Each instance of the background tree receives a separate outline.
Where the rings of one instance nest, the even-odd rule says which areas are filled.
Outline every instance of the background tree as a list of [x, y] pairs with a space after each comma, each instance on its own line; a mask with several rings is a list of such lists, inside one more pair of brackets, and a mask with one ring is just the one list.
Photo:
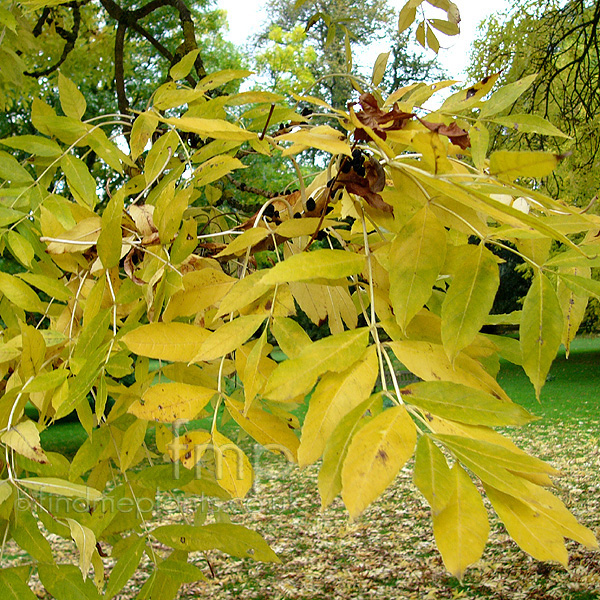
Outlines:
[[527, 114], [542, 115], [572, 138], [566, 138], [548, 130], [541, 134], [530, 131], [531, 125], [528, 121], [511, 123], [511, 117], [492, 128], [492, 147], [545, 149], [568, 155], [562, 165], [546, 182], [549, 192], [556, 196], [567, 197], [584, 207], [594, 196], [598, 187], [598, 155], [600, 147], [600, 131], [598, 127], [598, 115], [600, 111], [600, 94], [597, 83], [600, 73], [600, 43], [598, 39], [598, 25], [600, 18], [600, 6], [596, 1], [572, 0], [565, 2], [548, 1], [519, 3], [519, 7], [490, 18], [484, 26], [475, 44], [469, 74], [478, 79], [492, 73], [501, 73], [500, 80], [508, 84], [535, 75], [527, 90], [518, 100], [506, 107], [506, 115]]

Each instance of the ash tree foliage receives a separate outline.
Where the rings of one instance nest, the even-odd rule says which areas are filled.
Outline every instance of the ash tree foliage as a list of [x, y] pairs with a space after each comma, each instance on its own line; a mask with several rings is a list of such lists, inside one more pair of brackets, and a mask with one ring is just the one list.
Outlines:
[[[496, 87], [497, 74], [453, 94], [434, 112], [419, 108], [447, 83], [409, 85], [384, 95], [378, 87], [385, 71], [385, 55], [376, 62], [371, 80], [339, 109], [314, 96], [294, 95], [291, 101], [268, 90], [226, 93], [222, 87], [249, 74], [238, 69], [203, 74], [192, 17], [181, 0], [125, 8], [104, 0], [105, 22], [116, 30], [116, 82], [122, 114], [87, 115], [87, 101], [73, 80], [54, 72], [61, 106], [34, 99], [30, 119], [37, 133], [0, 139], [0, 216], [2, 251], [22, 266], [18, 274], [0, 273], [1, 369], [0, 440], [3, 452], [0, 486], [0, 536], [22, 547], [31, 560], [0, 571], [1, 598], [34, 598], [28, 582], [34, 567], [45, 589], [56, 598], [114, 598], [134, 574], [145, 553], [152, 565], [137, 598], [173, 598], [181, 585], [211, 575], [197, 557], [209, 549], [259, 561], [280, 561], [259, 533], [200, 511], [191, 522], [183, 513], [166, 525], [153, 521], [156, 494], [183, 493], [241, 500], [253, 490], [253, 467], [238, 438], [244, 436], [301, 467], [319, 462], [318, 487], [324, 511], [340, 495], [351, 520], [360, 518], [414, 456], [414, 483], [431, 507], [434, 535], [448, 571], [458, 577], [481, 556], [490, 530], [483, 492], [513, 539], [534, 558], [568, 564], [565, 537], [594, 548], [597, 541], [552, 492], [554, 467], [518, 449], [504, 430], [536, 419], [509, 398], [496, 381], [500, 356], [524, 367], [538, 397], [560, 343], [570, 346], [589, 297], [600, 295], [600, 285], [588, 276], [598, 253], [600, 218], [538, 192], [536, 185], [559, 165], [560, 155], [535, 151], [498, 151], [488, 157], [480, 121], [501, 111], [518, 96], [515, 86]], [[179, 12], [184, 52], [142, 110], [129, 110], [124, 75], [119, 72], [119, 29], [129, 29], [160, 5]], [[307, 178], [298, 167], [297, 192], [267, 199], [255, 214], [223, 210], [214, 204], [216, 184], [234, 171], [243, 182], [246, 158], [258, 154], [297, 163], [314, 148], [328, 155], [327, 167]], [[508, 315], [489, 315], [498, 285], [498, 261], [492, 247], [516, 253], [534, 273], [522, 310]], [[0, 12], [4, 36], [13, 46], [34, 30], [45, 12], [76, 10], [77, 4], [30, 0]], [[89, 436], [72, 459], [44, 450], [39, 433], [74, 410]], [[440, 18], [424, 17], [427, 44], [436, 45], [429, 32], [457, 23], [456, 5], [444, 0], [427, 0]], [[74, 540], [78, 564], [57, 564], [46, 533]], [[520, 340], [479, 333], [484, 324], [517, 323]], [[296, 318], [300, 308], [313, 324], [328, 324], [328, 335], [314, 342]], [[86, 161], [92, 151], [115, 176], [101, 180], [93, 176]], [[422, 4], [412, 0], [400, 11], [400, 30], [411, 24]], [[421, 381], [402, 386], [395, 373], [399, 362]], [[292, 413], [312, 392], [303, 424]], [[12, 69], [27, 68], [28, 55], [14, 52]], [[561, 241], [569, 250], [550, 259], [551, 241]], [[40, 418], [26, 416], [26, 403], [34, 404]], [[305, 115], [295, 111], [296, 102], [312, 107]], [[145, 444], [149, 431], [155, 435], [155, 447]]]

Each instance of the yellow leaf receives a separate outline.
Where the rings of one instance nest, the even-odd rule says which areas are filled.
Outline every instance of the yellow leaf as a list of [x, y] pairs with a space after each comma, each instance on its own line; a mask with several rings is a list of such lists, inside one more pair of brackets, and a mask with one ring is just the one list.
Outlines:
[[256, 227], [248, 230], [236, 237], [220, 252], [215, 257], [234, 256], [239, 256], [247, 250], [269, 236], [269, 232], [266, 228], [260, 227]]
[[33, 421], [28, 420], [17, 424], [3, 434], [1, 438], [2, 443], [11, 448], [19, 454], [36, 462], [46, 465], [49, 461], [41, 446], [39, 432]]
[[264, 396], [273, 400], [286, 402], [293, 399], [300, 395], [309, 391], [314, 385], [319, 376], [328, 371], [341, 372], [362, 357], [368, 342], [369, 334], [367, 329], [361, 328], [324, 338], [306, 347], [297, 358], [285, 361], [278, 366], [269, 379], [263, 392]]
[[212, 434], [213, 448], [215, 456], [215, 474], [218, 485], [227, 491], [234, 498], [243, 498], [252, 487], [253, 479], [253, 472], [252, 467], [247, 457], [242, 450], [226, 437], [216, 430]]
[[307, 130], [302, 130], [282, 135], [277, 137], [277, 141], [290, 141], [296, 144], [316, 148], [334, 155], [343, 154], [351, 156], [352, 152], [350, 146], [339, 131], [327, 125], [320, 125]]
[[480, 112], [480, 118], [485, 118], [498, 113], [511, 105], [530, 87], [538, 74], [533, 74], [517, 81], [506, 85], [495, 91], [489, 99], [483, 102], [483, 106]]
[[197, 416], [217, 392], [216, 390], [200, 386], [176, 382], [170, 383], [159, 383], [152, 386], [143, 393], [141, 399], [136, 401], [129, 407], [128, 412], [141, 419], [149, 421], [172, 422], [179, 420], [190, 420]]
[[408, 369], [418, 377], [426, 381], [450, 381], [485, 391], [496, 398], [511, 402], [506, 393], [492, 376], [487, 373], [479, 362], [464, 354], [457, 356], [453, 365], [448, 359], [442, 345], [429, 342], [406, 341], [388, 343], [397, 357]]
[[71, 518], [66, 518], [70, 529], [71, 535], [76, 545], [79, 552], [79, 566], [84, 580], [86, 579], [91, 565], [92, 556], [96, 548], [96, 538], [92, 530]]
[[398, 324], [404, 330], [410, 321], [428, 300], [444, 262], [446, 250], [446, 231], [429, 208], [425, 207], [417, 212], [396, 236], [392, 243], [389, 254], [390, 298]]
[[269, 290], [272, 286], [262, 283], [262, 279], [265, 271], [261, 270], [253, 273], [236, 282], [222, 300], [217, 311], [216, 318], [241, 310], [254, 302]]
[[377, 87], [381, 82], [385, 73], [386, 68], [390, 53], [389, 51], [384, 53], [380, 53], [377, 58], [374, 65], [372, 75], [372, 84]]
[[151, 138], [158, 124], [158, 117], [153, 111], [147, 111], [138, 115], [133, 124], [129, 142], [131, 154], [131, 159], [135, 161], [142, 154]]
[[239, 317], [223, 325], [208, 337], [192, 360], [190, 362], [208, 361], [225, 356], [240, 346], [250, 338], [256, 331], [265, 319], [265, 315], [251, 315]]
[[480, 558], [486, 543], [489, 533], [489, 524], [486, 511], [481, 496], [465, 471], [459, 464], [455, 462], [451, 474], [451, 479], [453, 483], [453, 493], [445, 508], [438, 514], [433, 515], [434, 535], [445, 565], [449, 572], [454, 576], [461, 580], [465, 569]]
[[226, 405], [231, 415], [238, 424], [243, 429], [257, 442], [272, 453], [280, 453], [293, 462], [297, 462], [297, 453], [299, 441], [290, 424], [280, 418], [253, 405], [246, 411], [242, 404], [230, 398], [226, 398]]
[[197, 326], [175, 322], [170, 323], [153, 323], [141, 326], [125, 334], [121, 339], [130, 351], [141, 356], [175, 362], [188, 362], [192, 360], [204, 342], [211, 335], [210, 331]]
[[210, 448], [212, 439], [211, 434], [207, 431], [188, 431], [188, 432], [172, 441], [168, 446], [168, 452], [172, 461], [180, 461], [186, 469], [191, 469], [200, 462], [206, 451]]
[[511, 537], [522, 549], [536, 559], [544, 561], [551, 560], [556, 560], [566, 567], [568, 560], [568, 555], [564, 542], [563, 536], [556, 528], [551, 521], [538, 511], [526, 503], [500, 491], [490, 486], [484, 485], [486, 494]]
[[365, 259], [363, 255], [343, 250], [331, 249], [321, 249], [310, 252], [304, 252], [296, 254], [277, 264], [263, 275], [260, 283], [272, 285], [289, 282], [310, 281], [317, 279], [339, 279], [360, 273], [363, 269]]
[[244, 387], [244, 393], [245, 403], [244, 414], [246, 414], [257, 394], [263, 386], [266, 378], [260, 376], [260, 371], [261, 363], [264, 357], [264, 351], [267, 346], [267, 328], [265, 327], [261, 336], [254, 344], [246, 359], [243, 371], [237, 370]]
[[301, 467], [314, 463], [320, 457], [324, 450], [328, 439], [342, 418], [348, 413], [370, 396], [378, 374], [378, 364], [375, 347], [373, 345], [361, 360], [340, 373], [329, 373], [323, 376], [312, 395], [309, 402], [309, 406], [302, 429], [302, 436], [298, 454], [298, 462]]
[[194, 49], [186, 54], [181, 60], [171, 67], [169, 72], [170, 76], [173, 80], [178, 80], [183, 79], [189, 74], [193, 67], [196, 59], [199, 53], [199, 49]]
[[563, 317], [561, 307], [554, 288], [548, 278], [542, 273], [536, 273], [532, 284], [525, 298], [523, 305], [523, 313], [519, 329], [521, 349], [523, 360], [523, 368], [534, 386], [538, 398], [561, 342], [563, 327]]
[[58, 84], [61, 106], [65, 115], [80, 120], [83, 116], [87, 106], [85, 98], [74, 83], [60, 72], [59, 71], [58, 80]]
[[244, 141], [256, 138], [257, 134], [243, 129], [233, 124], [221, 119], [208, 119], [197, 117], [182, 117], [180, 118], [161, 118], [160, 120], [182, 131], [195, 133], [202, 137], [217, 139]]
[[327, 318], [328, 313], [326, 285], [297, 282], [289, 284], [290, 290], [295, 300], [313, 323], [317, 325]]
[[300, 219], [288, 219], [284, 221], [275, 229], [275, 233], [280, 236], [290, 238], [308, 235], [312, 235], [320, 225], [322, 230], [335, 224], [335, 221], [325, 219], [321, 223], [321, 219], [317, 217], [304, 217]]
[[170, 298], [168, 306], [163, 315], [165, 322], [180, 316], [190, 316], [202, 312], [222, 299], [232, 287], [237, 280], [221, 271], [213, 268], [205, 268], [197, 271], [192, 271], [184, 274], [182, 281], [184, 289], [178, 291]]
[[205, 91], [213, 89], [231, 81], [245, 78], [253, 74], [253, 72], [248, 70], [242, 69], [235, 70], [233, 69], [226, 69], [224, 70], [218, 71], [207, 76], [198, 83], [197, 88]]
[[80, 221], [71, 229], [60, 234], [60, 241], [52, 241], [48, 243], [47, 250], [48, 254], [76, 253], [83, 252], [92, 247], [97, 241], [101, 231], [101, 224], [102, 222], [100, 217], [90, 217]]
[[442, 341], [450, 361], [453, 362], [457, 354], [474, 341], [491, 309], [500, 281], [497, 261], [493, 254], [482, 243], [477, 246], [468, 244], [455, 248], [456, 258], [455, 263], [456, 267], [452, 269], [452, 280], [443, 301], [441, 315], [442, 319], [441, 330]]
[[482, 122], [478, 121], [473, 124], [469, 131], [469, 135], [471, 142], [471, 155], [474, 163], [477, 169], [483, 170], [487, 153], [489, 142], [489, 131]]
[[410, 27], [414, 21], [416, 16], [416, 8], [411, 0], [408, 0], [402, 8], [399, 14], [398, 27], [398, 32], [401, 33]]
[[297, 358], [305, 348], [312, 343], [311, 339], [301, 326], [297, 322], [292, 319], [284, 317], [278, 317], [272, 320], [271, 331], [277, 341], [281, 350], [285, 353], [288, 358]]
[[355, 434], [350, 444], [342, 471], [342, 497], [352, 519], [356, 518], [377, 498], [382, 494], [414, 452], [416, 440], [416, 429], [413, 421], [403, 406], [396, 406], [382, 412], [371, 420]]
[[546, 152], [524, 151], [497, 151], [492, 154], [490, 160], [490, 174], [503, 179], [507, 179], [511, 181], [519, 177], [541, 178], [547, 176], [555, 169], [559, 162], [560, 156], [555, 154]]
[[204, 186], [220, 179], [229, 173], [236, 169], [242, 169], [246, 167], [238, 158], [225, 155], [220, 155], [209, 159], [198, 167], [194, 172], [193, 177], [195, 186]]

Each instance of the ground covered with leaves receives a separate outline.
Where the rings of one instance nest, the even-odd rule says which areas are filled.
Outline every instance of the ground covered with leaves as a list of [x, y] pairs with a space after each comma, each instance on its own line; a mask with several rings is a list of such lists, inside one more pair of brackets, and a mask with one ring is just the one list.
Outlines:
[[[412, 464], [408, 465], [387, 492], [354, 523], [350, 523], [340, 501], [322, 513], [317, 490], [317, 468], [301, 470], [288, 466], [279, 457], [263, 454], [258, 462], [256, 489], [242, 502], [210, 502], [207, 519], [226, 517], [257, 530], [267, 539], [282, 560], [282, 564], [265, 564], [231, 558], [216, 552], [194, 555], [192, 559], [206, 573], [207, 581], [184, 586], [179, 596], [184, 600], [194, 598], [286, 599], [451, 598], [509, 598], [513, 600], [535, 598], [586, 600], [600, 597], [600, 554], [570, 542], [568, 571], [556, 563], [540, 563], [531, 559], [512, 542], [497, 519], [493, 518], [490, 541], [481, 561], [468, 570], [462, 583], [448, 575], [434, 544], [429, 509], [411, 481]], [[564, 475], [555, 481], [559, 495], [579, 520], [600, 536], [600, 447], [600, 421], [592, 419], [584, 421], [549, 419], [512, 432], [512, 437], [522, 447], [557, 467]], [[181, 507], [190, 520], [202, 506], [199, 498], [176, 498], [164, 496], [157, 503], [157, 521], [164, 523], [179, 521]], [[57, 540], [53, 543], [59, 562], [75, 562], [75, 548], [72, 542]], [[144, 570], [140, 570], [120, 598], [134, 598], [143, 583]], [[5, 566], [23, 564], [27, 559], [15, 546]], [[40, 598], [47, 598], [40, 589], [36, 590]], [[156, 543], [156, 551], [167, 550]]]

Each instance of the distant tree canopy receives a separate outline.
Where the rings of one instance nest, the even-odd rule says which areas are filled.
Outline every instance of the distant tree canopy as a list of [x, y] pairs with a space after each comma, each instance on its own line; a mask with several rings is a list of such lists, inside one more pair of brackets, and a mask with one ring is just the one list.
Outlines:
[[598, 84], [600, 77], [600, 4], [594, 0], [569, 0], [565, 2], [554, 0], [522, 2], [507, 13], [497, 15], [488, 19], [474, 45], [470, 74], [477, 79], [499, 71], [501, 82], [510, 83], [535, 75], [526, 92], [509, 107], [508, 114], [524, 113], [544, 116], [571, 138], [544, 135], [532, 132], [528, 123], [510, 123], [510, 118], [495, 130], [492, 140], [492, 147], [518, 147], [569, 154], [561, 166], [546, 182], [549, 192], [556, 196], [567, 196], [582, 206], [586, 205], [596, 193], [600, 179], [600, 88]]

